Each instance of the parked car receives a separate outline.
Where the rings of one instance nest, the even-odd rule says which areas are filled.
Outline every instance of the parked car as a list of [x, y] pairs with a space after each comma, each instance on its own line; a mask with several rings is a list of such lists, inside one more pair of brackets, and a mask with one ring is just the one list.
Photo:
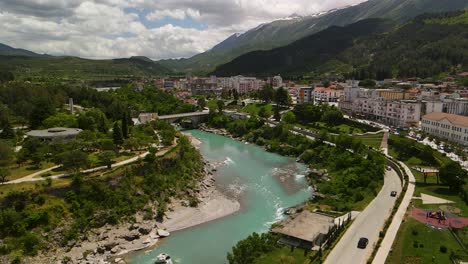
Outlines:
[[396, 191], [392, 191], [390, 195], [392, 196], [390, 197], [396, 197], [397, 193]]
[[368, 243], [369, 242], [367, 238], [363, 237], [361, 237], [358, 242], [358, 246], [356, 247], [363, 249], [365, 249], [367, 247]]

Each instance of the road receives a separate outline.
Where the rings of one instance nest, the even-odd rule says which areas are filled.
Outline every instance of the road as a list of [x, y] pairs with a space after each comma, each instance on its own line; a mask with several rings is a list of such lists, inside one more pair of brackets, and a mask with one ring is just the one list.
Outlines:
[[[379, 233], [381, 231], [386, 220], [389, 217], [397, 197], [390, 197], [390, 191], [396, 191], [400, 193], [402, 189], [400, 180], [397, 174], [394, 170], [388, 171], [387, 169], [384, 178], [384, 184], [381, 190], [375, 198], [358, 216], [334, 248], [325, 261], [326, 264], [355, 264], [366, 263], [372, 252], [374, 246], [378, 239]], [[369, 239], [369, 243], [366, 249], [361, 249], [357, 248], [358, 239], [362, 237], [365, 237]]]

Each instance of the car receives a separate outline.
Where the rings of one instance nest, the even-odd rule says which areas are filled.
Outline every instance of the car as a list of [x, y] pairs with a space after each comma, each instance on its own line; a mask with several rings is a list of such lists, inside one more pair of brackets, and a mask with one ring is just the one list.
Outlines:
[[363, 237], [361, 237], [358, 242], [358, 243], [357, 247], [363, 249], [365, 249], [367, 247], [368, 243], [369, 242], [367, 238]]
[[392, 168], [389, 166], [388, 165], [386, 169], [389, 171], [391, 171]]
[[396, 197], [397, 193], [396, 191], [392, 191], [390, 195], [392, 196], [390, 197]]

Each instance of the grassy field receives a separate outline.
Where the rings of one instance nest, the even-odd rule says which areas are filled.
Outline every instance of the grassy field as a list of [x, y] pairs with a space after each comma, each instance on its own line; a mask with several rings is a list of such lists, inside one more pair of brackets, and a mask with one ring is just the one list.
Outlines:
[[259, 112], [262, 107], [264, 107], [266, 111], [267, 112], [271, 114], [269, 115], [273, 115], [273, 108], [271, 104], [260, 104], [252, 103], [254, 104], [249, 104], [241, 109], [241, 112], [248, 113], [252, 115], [258, 115]]
[[19, 167], [17, 165], [13, 165], [9, 167], [10, 172], [10, 176], [7, 177], [7, 181], [18, 179], [26, 176], [36, 172], [44, 170], [51, 167], [55, 166], [55, 164], [51, 162], [43, 162], [38, 168], [37, 166], [30, 164], [25, 164]]
[[[398, 232], [396, 241], [393, 245], [393, 250], [387, 259], [386, 263], [391, 264], [413, 264], [426, 263], [451, 264], [450, 255], [451, 252], [462, 250], [448, 229], [438, 230], [427, 226], [409, 217], [401, 226]], [[446, 253], [441, 252], [440, 247], [444, 245], [447, 249]]]
[[370, 146], [376, 149], [380, 149], [381, 144], [383, 136], [383, 133], [380, 133], [376, 134], [372, 134], [359, 136], [355, 136], [356, 138], [361, 139], [364, 144], [368, 146]]

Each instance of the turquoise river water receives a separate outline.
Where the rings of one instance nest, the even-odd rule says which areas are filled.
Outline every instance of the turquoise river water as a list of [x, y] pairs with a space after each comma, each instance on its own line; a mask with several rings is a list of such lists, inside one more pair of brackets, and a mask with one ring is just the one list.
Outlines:
[[221, 136], [197, 130], [190, 130], [189, 132], [202, 142], [200, 150], [205, 159], [213, 163], [224, 163], [218, 170], [215, 177], [217, 187], [227, 195], [231, 197], [236, 197], [241, 203], [241, 211], [214, 221], [172, 233], [170, 237], [161, 240], [155, 248], [149, 252], [137, 252], [130, 257], [130, 264], [153, 264], [156, 256], [163, 252], [170, 254], [174, 263], [193, 264], [218, 264], [227, 263], [226, 255], [238, 241], [245, 238], [253, 232], [266, 232], [271, 224], [283, 218], [282, 209], [301, 203], [311, 196], [311, 191], [305, 182], [306, 166], [297, 162], [293, 159], [267, 152], [259, 147], [234, 140]]

